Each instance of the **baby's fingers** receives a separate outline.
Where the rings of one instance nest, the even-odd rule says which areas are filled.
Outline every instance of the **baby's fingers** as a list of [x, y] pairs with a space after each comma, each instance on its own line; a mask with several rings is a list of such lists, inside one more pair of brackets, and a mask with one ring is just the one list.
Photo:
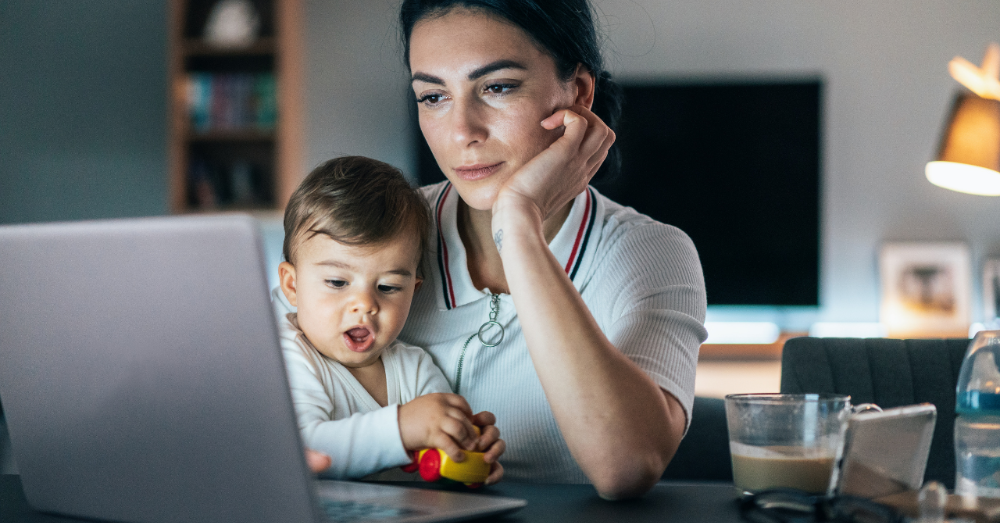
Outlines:
[[462, 448], [447, 434], [439, 431], [434, 434], [429, 440], [430, 445], [435, 448], [437, 448], [444, 452], [456, 462], [461, 462], [465, 460], [465, 454]]
[[447, 434], [466, 450], [475, 450], [479, 436], [475, 428], [471, 422], [461, 410], [454, 409], [446, 412], [448, 417], [441, 421], [441, 430]]
[[329, 468], [332, 464], [332, 460], [330, 456], [310, 449], [305, 449], [305, 454], [307, 465], [311, 472], [316, 473], [322, 472]]
[[444, 393], [442, 396], [446, 404], [452, 407], [460, 410], [465, 418], [469, 418], [473, 416], [471, 408], [465, 398], [459, 395], [451, 393]]

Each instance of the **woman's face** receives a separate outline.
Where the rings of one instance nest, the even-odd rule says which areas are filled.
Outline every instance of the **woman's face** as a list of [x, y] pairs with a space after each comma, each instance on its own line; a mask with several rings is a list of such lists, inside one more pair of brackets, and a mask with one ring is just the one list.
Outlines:
[[474, 209], [490, 210], [499, 189], [512, 173], [547, 147], [562, 134], [562, 127], [549, 132], [539, 124], [557, 110], [572, 106], [578, 93], [574, 81], [559, 80], [554, 60], [537, 46], [523, 30], [498, 18], [462, 8], [455, 8], [442, 16], [432, 16], [417, 22], [412, 31], [409, 57], [413, 89], [417, 99], [420, 127], [441, 170], [454, 185], [466, 203]]

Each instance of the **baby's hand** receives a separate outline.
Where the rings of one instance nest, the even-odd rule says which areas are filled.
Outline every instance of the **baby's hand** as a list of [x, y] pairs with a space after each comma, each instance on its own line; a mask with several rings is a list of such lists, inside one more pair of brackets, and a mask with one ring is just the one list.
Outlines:
[[476, 451], [480, 438], [473, 425], [471, 409], [465, 399], [458, 395], [449, 393], [435, 393], [419, 397], [399, 407], [399, 419], [400, 433], [404, 447], [408, 452], [426, 448], [439, 448], [457, 462], [462, 462], [465, 458], [463, 450]]
[[332, 458], [325, 454], [306, 448], [305, 450], [305, 454], [307, 465], [311, 472], [318, 474], [324, 471], [332, 466]]

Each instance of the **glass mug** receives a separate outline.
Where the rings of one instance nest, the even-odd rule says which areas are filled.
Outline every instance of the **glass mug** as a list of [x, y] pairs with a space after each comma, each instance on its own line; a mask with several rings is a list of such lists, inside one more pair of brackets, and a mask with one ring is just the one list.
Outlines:
[[742, 496], [774, 488], [796, 488], [813, 494], [831, 496], [837, 480], [837, 464], [842, 456], [848, 420], [853, 413], [880, 409], [871, 403], [851, 407], [849, 395], [827, 394], [735, 394], [725, 396], [725, 404], [735, 487]]

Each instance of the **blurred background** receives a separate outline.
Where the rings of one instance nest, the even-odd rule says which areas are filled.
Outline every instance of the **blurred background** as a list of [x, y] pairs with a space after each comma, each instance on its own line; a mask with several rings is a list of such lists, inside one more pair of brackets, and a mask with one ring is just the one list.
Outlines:
[[[251, 3], [261, 17], [259, 46], [221, 52], [200, 45], [213, 2], [188, 10], [184, 2], [99, 0], [0, 0], [0, 223], [128, 217], [222, 210], [251, 210], [261, 221], [272, 268], [278, 263], [281, 239], [280, 210], [289, 191], [314, 165], [338, 155], [367, 155], [401, 167], [414, 182], [421, 178], [419, 141], [396, 26], [398, 0], [261, 0]], [[958, 242], [966, 246], [971, 277], [970, 322], [984, 321], [982, 266], [1000, 252], [1000, 199], [946, 191], [927, 182], [923, 168], [935, 155], [952, 99], [962, 88], [948, 75], [947, 62], [958, 54], [977, 64], [988, 43], [1000, 39], [1000, 8], [994, 0], [843, 0], [836, 2], [789, 0], [731, 1], [595, 0], [609, 70], [626, 86], [690, 86], [805, 85], [812, 90], [801, 117], [809, 121], [814, 158], [805, 192], [776, 195], [782, 185], [740, 198], [767, 210], [809, 202], [813, 235], [802, 253], [787, 252], [811, 269], [778, 285], [806, 283], [813, 295], [797, 302], [765, 298], [740, 304], [714, 299], [734, 284], [708, 289], [711, 322], [764, 322], [777, 328], [777, 337], [809, 332], [817, 324], [845, 325], [840, 334], [880, 332], [879, 248], [886, 242]], [[182, 103], [198, 85], [191, 77], [207, 71], [218, 75], [237, 72], [277, 76], [277, 124], [249, 134], [216, 129], [190, 131]], [[741, 365], [716, 367], [714, 377], [739, 389], [777, 387], [775, 360], [781, 345], [736, 339], [720, 341], [718, 351], [704, 350], [706, 375], [721, 361], [740, 360]], [[664, 153], [655, 176], [665, 196], [676, 186], [704, 186], [711, 191], [725, 191], [738, 184], [698, 183], [701, 175], [691, 164]], [[244, 163], [227, 167], [228, 190], [211, 192], [212, 166], [240, 150], [255, 150]], [[735, 108], [717, 116], [716, 129], [745, 120]], [[763, 173], [737, 166], [728, 173], [735, 180], [754, 180]], [[720, 237], [739, 224], [729, 218], [712, 222]], [[739, 89], [708, 96], [727, 101], [744, 99]], [[700, 392], [721, 394], [705, 382], [699, 369]], [[624, 190], [627, 181], [603, 189], [610, 194]], [[701, 232], [705, 251], [715, 235]], [[787, 98], [771, 99], [776, 114]], [[734, 149], [731, 135], [720, 150]]]

